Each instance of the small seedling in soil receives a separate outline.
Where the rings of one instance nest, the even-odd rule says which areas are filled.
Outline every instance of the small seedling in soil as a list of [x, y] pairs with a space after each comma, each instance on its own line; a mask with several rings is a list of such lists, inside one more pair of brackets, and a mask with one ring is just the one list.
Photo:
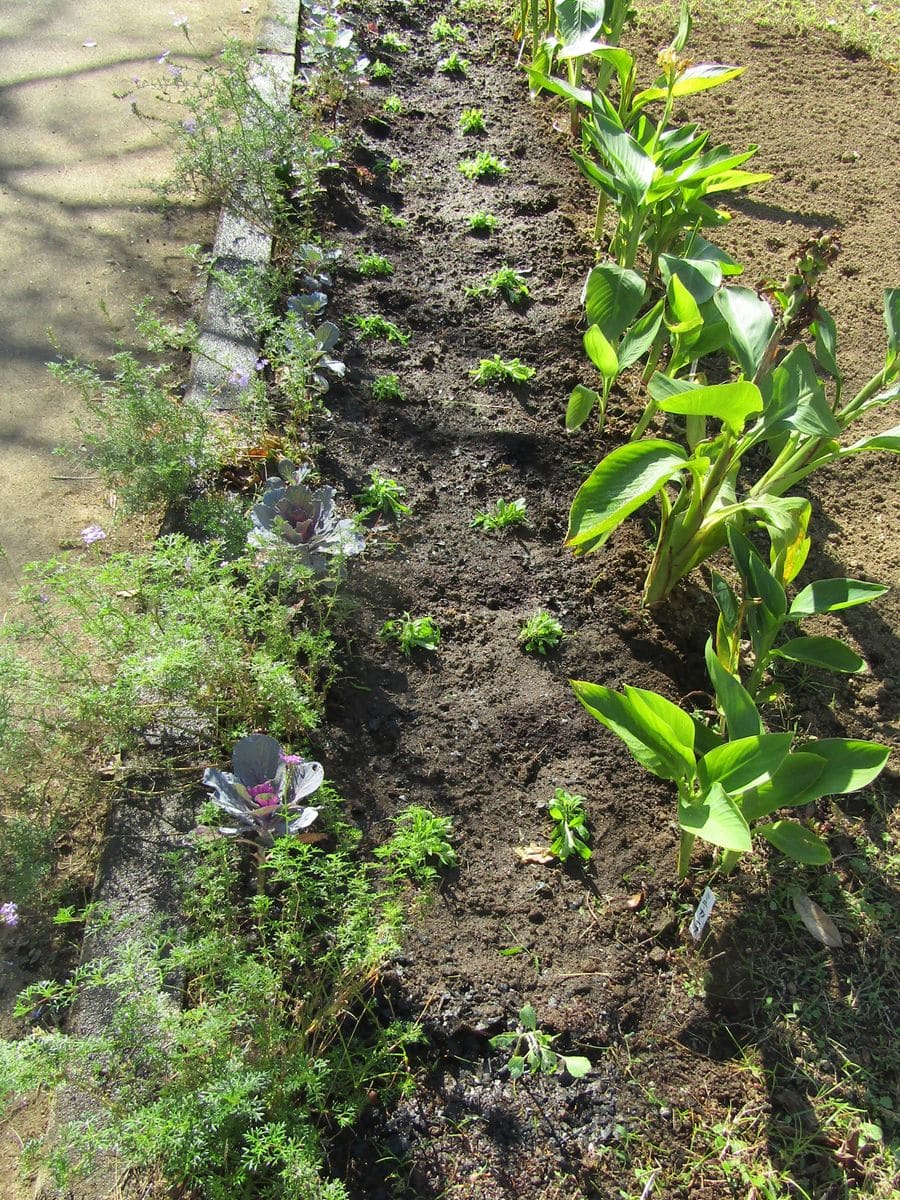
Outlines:
[[509, 502], [502, 499], [497, 500], [493, 508], [477, 513], [470, 523], [473, 528], [480, 528], [487, 531], [503, 529], [518, 525], [527, 525], [526, 503], [523, 497]]
[[403, 54], [408, 53], [410, 48], [398, 35], [392, 32], [388, 32], [381, 36], [380, 43], [383, 48]]
[[457, 166], [460, 171], [467, 179], [494, 179], [508, 172], [509, 168], [505, 162], [494, 155], [481, 150], [474, 158], [461, 160]]
[[447, 75], [466, 76], [468, 72], [470, 64], [469, 60], [461, 56], [455, 49], [450, 55], [440, 60], [437, 65], [438, 71]]
[[494, 354], [490, 359], [481, 359], [479, 365], [470, 372], [470, 376], [476, 383], [493, 383], [497, 382], [516, 383], [524, 383], [530, 380], [536, 373], [535, 369], [523, 363], [517, 357], [509, 360], [502, 359], [498, 354]]
[[394, 268], [387, 258], [376, 253], [366, 254], [362, 253], [356, 257], [356, 267], [359, 274], [365, 278], [386, 278], [393, 274]]
[[495, 272], [485, 283], [466, 288], [465, 294], [470, 297], [479, 297], [484, 294], [491, 292], [501, 294], [510, 305], [515, 305], [529, 298], [530, 293], [524, 277], [508, 265], [504, 265]]
[[459, 127], [462, 135], [481, 134], [486, 130], [483, 110], [479, 108], [469, 108], [462, 111], [459, 120]]
[[554, 1050], [553, 1045], [559, 1035], [551, 1035], [537, 1028], [536, 1010], [530, 1005], [524, 1005], [518, 1015], [518, 1027], [513, 1031], [491, 1037], [490, 1044], [495, 1048], [511, 1051], [508, 1066], [511, 1078], [520, 1079], [527, 1071], [532, 1074], [567, 1071], [573, 1078], [581, 1078], [589, 1072], [592, 1063], [585, 1057], [561, 1055]]
[[410, 334], [404, 334], [396, 325], [379, 314], [372, 314], [365, 316], [356, 316], [351, 319], [351, 323], [364, 338], [381, 338], [389, 342], [406, 346], [409, 341]]
[[551, 852], [563, 863], [573, 856], [577, 856], [586, 861], [590, 858], [592, 853], [587, 843], [590, 839], [584, 807], [584, 797], [569, 792], [561, 788], [556, 788], [553, 802], [549, 804], [549, 814], [555, 823], [550, 846]]
[[453, 832], [452, 819], [447, 817], [438, 817], [425, 807], [409, 806], [394, 818], [395, 832], [392, 838], [384, 845], [374, 850], [375, 857], [388, 861], [395, 875], [402, 875], [422, 884], [433, 883], [437, 877], [437, 870], [429, 860], [437, 860], [442, 866], [453, 867], [457, 865], [457, 854], [449, 840]]
[[435, 651], [440, 640], [440, 630], [432, 617], [428, 615], [415, 618], [405, 611], [401, 617], [388, 620], [384, 623], [380, 635], [383, 639], [396, 642], [404, 656], [409, 657], [417, 650]]
[[376, 59], [371, 68], [371, 76], [374, 81], [384, 81], [390, 79], [393, 75], [393, 69], [386, 63], [381, 60]]
[[383, 113], [390, 115], [398, 115], [402, 114], [404, 110], [403, 103], [399, 96], [392, 94], [385, 98], [383, 105]]
[[465, 28], [461, 25], [454, 25], [442, 15], [432, 23], [430, 30], [433, 41], [441, 43], [452, 41], [463, 43], [467, 40], [467, 34]]
[[401, 515], [408, 515], [411, 509], [402, 502], [407, 490], [394, 480], [382, 476], [376, 467], [370, 471], [370, 484], [365, 490], [354, 497], [360, 507], [360, 516], [364, 518], [379, 513], [395, 519]]
[[497, 218], [494, 214], [481, 210], [479, 210], [465, 217], [470, 231], [476, 234], [491, 233], [497, 228], [499, 223]]
[[407, 219], [394, 213], [387, 205], [381, 205], [379, 211], [379, 216], [384, 224], [396, 228], [405, 228], [409, 225]]
[[388, 374], [374, 379], [372, 386], [372, 398], [379, 402], [402, 402], [405, 398], [399, 384], [399, 377], [395, 374]]
[[518, 639], [526, 652], [544, 655], [559, 644], [563, 638], [564, 632], [560, 622], [544, 609], [538, 609], [521, 626]]

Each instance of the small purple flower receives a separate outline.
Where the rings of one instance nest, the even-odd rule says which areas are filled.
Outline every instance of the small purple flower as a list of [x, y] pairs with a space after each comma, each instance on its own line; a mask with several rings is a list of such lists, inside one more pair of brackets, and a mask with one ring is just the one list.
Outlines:
[[19, 916], [16, 904], [12, 902], [6, 902], [0, 905], [0, 923], [8, 927], [16, 927], [19, 923]]
[[157, 63], [161, 65], [165, 63], [168, 58], [171, 54], [171, 49], [167, 49], [156, 59]]
[[228, 383], [243, 389], [249, 386], [250, 380], [250, 374], [249, 370], [242, 368], [234, 367], [229, 374], [227, 378]]
[[108, 538], [106, 533], [98, 524], [91, 524], [83, 529], [80, 534], [81, 540], [85, 546], [89, 546], [96, 542]]
[[182, 74], [182, 67], [175, 65], [169, 65], [167, 69], [172, 78], [176, 79], [176, 80], [180, 78]]
[[193, 117], [185, 119], [182, 123], [182, 126], [187, 133], [191, 134], [196, 133], [198, 127], [197, 122]]
[[258, 357], [255, 364], [255, 369], [258, 371], [264, 370], [269, 364], [269, 360], [264, 357]]
[[280, 756], [281, 762], [287, 765], [296, 765], [301, 763], [305, 760], [300, 755], [286, 754], [282, 752]]

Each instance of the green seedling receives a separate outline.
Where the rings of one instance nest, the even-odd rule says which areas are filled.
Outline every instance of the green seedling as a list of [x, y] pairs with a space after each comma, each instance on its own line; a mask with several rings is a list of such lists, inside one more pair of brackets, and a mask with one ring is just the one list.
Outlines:
[[383, 106], [383, 113], [390, 115], [399, 115], [403, 113], [404, 109], [403, 103], [400, 97], [395, 94], [391, 94], [384, 99]]
[[464, 159], [459, 162], [458, 169], [467, 179], [494, 179], [509, 172], [509, 168], [505, 162], [489, 152], [481, 151], [474, 158]]
[[446, 57], [440, 60], [437, 65], [437, 69], [442, 73], [449, 75], [454, 75], [464, 77], [468, 74], [470, 64], [469, 60], [463, 57], [455, 50]]
[[507, 265], [500, 268], [483, 284], [466, 287], [465, 295], [476, 298], [487, 293], [493, 293], [500, 294], [511, 305], [516, 305], [530, 297], [529, 289], [523, 275]]
[[498, 354], [494, 354], [490, 359], [482, 359], [477, 367], [470, 371], [471, 378], [476, 382], [481, 384], [486, 383], [504, 382], [514, 384], [524, 383], [530, 380], [536, 373], [535, 369], [523, 363], [517, 357], [509, 360], [502, 359]]
[[405, 228], [409, 225], [407, 219], [395, 213], [386, 205], [381, 205], [379, 209], [379, 215], [382, 222], [386, 225], [396, 228]]
[[398, 35], [393, 32], [387, 32], [381, 36], [380, 43], [383, 48], [402, 54], [408, 53], [411, 47], [401, 39]]
[[497, 228], [499, 223], [497, 217], [493, 214], [482, 210], [478, 210], [468, 215], [466, 218], [470, 231], [477, 234], [486, 233], [491, 233]]
[[387, 164], [387, 171], [391, 177], [397, 176], [403, 173], [407, 169], [399, 157], [393, 157]]
[[561, 788], [556, 788], [553, 801], [549, 805], [549, 814], [555, 823], [550, 846], [551, 852], [562, 862], [566, 862], [572, 855], [587, 861], [593, 853], [587, 843], [590, 839], [584, 807], [584, 797]]
[[381, 338], [389, 342], [406, 346], [409, 341], [410, 334], [404, 334], [396, 325], [379, 314], [351, 317], [351, 323], [364, 338]]
[[376, 59], [371, 66], [371, 78], [376, 81], [389, 80], [393, 75], [393, 69], [390, 65], [379, 59]]
[[384, 623], [380, 635], [383, 639], [396, 642], [404, 656], [409, 657], [417, 650], [435, 651], [440, 640], [440, 629], [431, 616], [412, 617], [408, 611], [399, 618], [390, 619]]
[[467, 39], [467, 33], [464, 27], [460, 25], [454, 25], [441, 14], [432, 24], [430, 28], [431, 37], [434, 42], [442, 43], [454, 41], [463, 44]]
[[483, 134], [486, 130], [484, 118], [484, 113], [481, 108], [468, 108], [463, 110], [459, 118], [459, 127], [462, 135]]
[[356, 256], [356, 268], [360, 275], [366, 278], [385, 278], [391, 276], [394, 272], [394, 268], [387, 258], [377, 253], [363, 253]]
[[377, 468], [370, 470], [370, 484], [365, 490], [354, 497], [360, 507], [360, 516], [364, 518], [379, 513], [395, 519], [410, 512], [409, 507], [402, 502], [407, 490], [395, 481], [381, 475]]
[[521, 497], [510, 502], [500, 499], [496, 500], [494, 508], [479, 512], [472, 519], [470, 526], [488, 531], [503, 529], [514, 526], [527, 524], [526, 504], [525, 499]]
[[551, 1035], [538, 1028], [535, 1009], [530, 1005], [526, 1005], [519, 1011], [517, 1028], [513, 1031], [497, 1035], [490, 1039], [491, 1047], [510, 1051], [508, 1066], [511, 1078], [520, 1079], [527, 1071], [531, 1074], [550, 1073], [566, 1071], [574, 1078], [581, 1078], [589, 1072], [592, 1063], [585, 1057], [562, 1055], [555, 1051], [554, 1044], [559, 1035]]
[[453, 832], [452, 818], [435, 816], [429, 809], [418, 806], [409, 806], [394, 818], [395, 831], [388, 843], [373, 850], [375, 856], [389, 863], [393, 875], [406, 877], [421, 884], [431, 884], [439, 877], [433, 859], [445, 867], [455, 867], [458, 861], [456, 852], [449, 840]]
[[537, 609], [520, 627], [518, 639], [526, 652], [544, 655], [559, 645], [565, 635], [560, 622], [544, 609]]
[[399, 377], [393, 373], [376, 378], [372, 384], [372, 398], [379, 402], [402, 402], [405, 398], [399, 383]]

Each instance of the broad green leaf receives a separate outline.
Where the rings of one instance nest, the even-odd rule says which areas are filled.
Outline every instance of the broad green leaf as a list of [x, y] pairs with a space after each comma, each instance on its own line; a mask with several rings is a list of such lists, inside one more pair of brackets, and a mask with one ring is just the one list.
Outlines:
[[690, 244], [689, 253], [690, 259], [716, 262], [719, 267], [723, 276], [735, 276], [743, 273], [743, 267], [724, 251], [698, 234], [695, 234]]
[[889, 590], [887, 586], [878, 583], [842, 578], [836, 578], [815, 581], [799, 592], [792, 602], [789, 613], [790, 617], [799, 619], [805, 616], [837, 611], [872, 601], [881, 597]]
[[853, 739], [834, 738], [830, 739], [817, 739], [806, 744], [802, 752], [815, 755], [824, 761], [823, 771], [815, 785], [816, 796], [822, 796], [851, 793], [865, 787], [881, 774], [890, 753], [889, 747], [877, 743]]
[[566, 543], [578, 553], [586, 553], [601, 546], [611, 531], [658, 492], [670, 479], [683, 469], [688, 459], [686, 451], [670, 442], [656, 439], [647, 439], [624, 445], [605, 457], [578, 490], [571, 507]]
[[603, 193], [608, 196], [617, 204], [620, 200], [619, 192], [612, 174], [604, 169], [587, 157], [572, 150], [572, 156], [579, 168], [588, 180]]
[[655, 163], [639, 143], [623, 128], [614, 111], [606, 100], [606, 112], [601, 102], [606, 98], [593, 95], [591, 116], [585, 123], [585, 129], [595, 140], [614, 174], [617, 185], [634, 205], [640, 205], [646, 197], [655, 172]]
[[715, 303], [727, 324], [736, 358], [744, 374], [748, 379], [753, 378], [763, 361], [766, 350], [776, 329], [776, 325], [769, 305], [750, 289], [737, 287], [727, 287], [720, 290], [715, 297]]
[[724, 744], [724, 738], [710, 727], [704, 720], [699, 717], [689, 714], [694, 727], [694, 746], [695, 754], [700, 755], [706, 754], [713, 749]]
[[888, 344], [889, 350], [896, 354], [900, 353], [900, 287], [884, 289], [884, 307], [883, 312], [888, 338]]
[[583, 1056], [558, 1055], [558, 1059], [570, 1076], [574, 1078], [582, 1078], [588, 1074], [592, 1065], [589, 1059]]
[[733, 524], [728, 527], [727, 534], [727, 539], [732, 558], [740, 576], [747, 594], [754, 594], [753, 590], [751, 572], [751, 563], [755, 558], [760, 560], [758, 552], [746, 536]]
[[880, 434], [863, 438], [847, 447], [840, 450], [840, 458], [865, 451], [874, 450], [881, 450], [893, 452], [900, 452], [900, 424]]
[[760, 172], [762, 173], [737, 170], [728, 170], [706, 182], [705, 194], [715, 194], [726, 191], [731, 191], [756, 185], [756, 184], [770, 181], [773, 177], [771, 173]]
[[632, 705], [633, 710], [648, 727], [658, 730], [659, 737], [668, 743], [682, 760], [685, 776], [693, 776], [696, 763], [694, 749], [695, 727], [689, 715], [677, 705], [655, 692], [626, 685], [623, 692]]
[[658, 372], [653, 373], [648, 385], [648, 391], [651, 397], [659, 403], [672, 397], [696, 390], [702, 385], [694, 381], [682, 378], [675, 378]]
[[751, 823], [782, 808], [804, 805], [818, 798], [817, 782], [822, 776], [825, 769], [825, 760], [813, 754], [800, 752], [789, 754], [772, 778], [755, 789], [744, 793], [741, 799], [741, 809], [747, 821]]
[[678, 275], [674, 274], [669, 277], [667, 288], [667, 296], [672, 316], [666, 318], [666, 325], [672, 333], [684, 335], [700, 328], [704, 322], [696, 301]]
[[823, 387], [816, 374], [814, 360], [804, 345], [798, 345], [793, 348], [772, 373], [772, 400], [773, 426], [785, 425], [791, 429], [817, 437], [833, 438], [839, 436], [841, 429], [833, 416]]
[[706, 643], [705, 654], [707, 670], [715, 691], [717, 702], [723, 712], [730, 737], [736, 739], [761, 735], [764, 731], [761, 719], [752, 698], [739, 681], [725, 669], [716, 656], [711, 639]]
[[554, 6], [557, 24], [557, 33], [564, 45], [569, 45], [582, 39], [594, 37], [599, 31], [604, 21], [606, 5], [606, 0], [555, 0]]
[[584, 291], [584, 302], [587, 319], [590, 325], [597, 325], [609, 342], [616, 342], [622, 334], [632, 323], [642, 304], [646, 288], [644, 280], [637, 272], [620, 267], [614, 264], [603, 264], [593, 268], [588, 275]]
[[727, 627], [732, 628], [737, 625], [740, 615], [740, 604], [734, 591], [722, 575], [712, 567], [710, 573], [710, 588], [714, 599]]
[[[702, 387], [657, 401], [660, 409], [673, 414], [713, 417], [721, 421], [735, 434], [739, 434], [749, 415], [762, 410], [763, 402], [759, 389], [753, 383], [744, 380]], [[672, 282], [678, 284], [677, 276]]]
[[653, 343], [662, 325], [665, 300], [661, 299], [630, 328], [617, 346], [617, 352], [620, 373], [633, 364], [647, 352]]
[[583, 342], [585, 350], [592, 363], [597, 367], [604, 379], [614, 380], [619, 372], [619, 365], [615, 350], [601, 330], [599, 325], [593, 324], [588, 329], [584, 335]]
[[866, 662], [845, 643], [838, 639], [824, 636], [796, 637], [772, 651], [773, 655], [792, 661], [847, 674], [858, 673], [866, 669]]
[[665, 254], [661, 254], [659, 258], [660, 275], [667, 286], [671, 277], [676, 274], [699, 306], [711, 298], [722, 282], [722, 269], [718, 262], [711, 260], [696, 259]]
[[815, 354], [816, 360], [822, 370], [826, 371], [831, 377], [837, 380], [843, 379], [837, 363], [837, 333], [835, 321], [831, 315], [823, 306], [818, 305], [816, 319], [810, 327], [815, 339]]
[[590, 714], [623, 741], [632, 755], [643, 767], [659, 777], [673, 781], [683, 777], [684, 761], [681, 753], [673, 752], [670, 744], [658, 736], [655, 723], [648, 725], [644, 715], [638, 713], [626, 696], [600, 685], [582, 681], [570, 680], [571, 685], [578, 699]]
[[831, 854], [826, 843], [813, 832], [795, 821], [785, 820], [766, 825], [759, 825], [754, 828], [754, 833], [759, 833], [781, 852], [795, 861], [805, 865], [824, 865], [831, 861]]
[[732, 740], [709, 752], [698, 762], [698, 776], [704, 788], [708, 788], [712, 783], [717, 782], [730, 794], [739, 793], [758, 786], [775, 774], [787, 756], [793, 735], [789, 733], [765, 734]]
[[681, 0], [678, 28], [671, 44], [672, 50], [678, 53], [682, 52], [690, 38], [693, 26], [689, 0]]
[[700, 802], [687, 803], [680, 797], [678, 805], [678, 821], [680, 828], [695, 836], [699, 836], [714, 845], [739, 853], [749, 851], [751, 847], [751, 837], [748, 825], [735, 801], [725, 793], [720, 784], [714, 783]]
[[755, 554], [749, 559], [749, 574], [752, 593], [754, 597], [759, 597], [765, 607], [774, 618], [780, 619], [785, 616], [787, 609], [787, 601], [784, 589], [759, 556]]
[[[673, 96], [677, 98], [693, 95], [719, 86], [742, 74], [746, 68], [714, 63], [702, 63], [693, 65], [678, 75], [673, 88]], [[641, 106], [666, 98], [668, 90], [664, 80], [639, 93], [634, 100], [634, 106]]]
[[576, 385], [569, 397], [565, 419], [566, 429], [570, 431], [577, 430], [586, 420], [595, 406], [600, 404], [600, 397], [597, 392], [583, 385]]
[[566, 99], [576, 102], [586, 108], [590, 108], [592, 94], [589, 90], [576, 87], [564, 80], [532, 68], [527, 71], [530, 88], [534, 94], [543, 90], [559, 95]]

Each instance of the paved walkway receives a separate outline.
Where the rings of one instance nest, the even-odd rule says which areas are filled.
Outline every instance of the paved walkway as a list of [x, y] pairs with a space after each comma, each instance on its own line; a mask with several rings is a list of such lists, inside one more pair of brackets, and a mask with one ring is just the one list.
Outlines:
[[[64, 353], [96, 362], [115, 351], [117, 337], [133, 345], [127, 317], [134, 301], [146, 295], [182, 316], [190, 291], [190, 268], [182, 252], [187, 243], [211, 240], [214, 215], [185, 212], [164, 216], [152, 206], [145, 183], [166, 176], [172, 158], [159, 133], [133, 117], [129, 98], [137, 93], [134, 81], [160, 78], [170, 62], [196, 61], [219, 52], [226, 34], [246, 40], [252, 35], [262, 0], [0, 0], [0, 548], [0, 612], [7, 604], [18, 567], [32, 559], [49, 557], [88, 523], [109, 523], [108, 501], [96, 481], [59, 477], [84, 475], [83, 467], [53, 453], [57, 446], [74, 443], [78, 397], [51, 378], [44, 365], [53, 356], [46, 331], [51, 328]], [[190, 44], [176, 21], [187, 17]], [[156, 62], [169, 49], [171, 60]]]

